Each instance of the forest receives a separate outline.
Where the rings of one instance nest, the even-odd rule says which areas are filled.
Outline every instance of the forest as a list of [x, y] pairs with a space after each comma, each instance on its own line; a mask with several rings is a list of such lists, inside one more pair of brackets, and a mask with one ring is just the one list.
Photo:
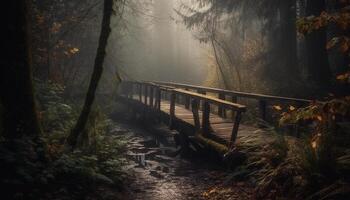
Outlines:
[[0, 76], [0, 199], [19, 200], [81, 200], [188, 200], [350, 200], [350, 0], [55, 0], [12, 0], [4, 2], [2, 14], [4, 29]]

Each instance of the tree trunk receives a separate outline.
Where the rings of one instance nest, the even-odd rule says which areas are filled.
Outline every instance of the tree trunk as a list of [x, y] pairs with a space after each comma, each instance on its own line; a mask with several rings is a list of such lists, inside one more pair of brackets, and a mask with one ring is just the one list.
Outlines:
[[[307, 56], [308, 62], [307, 60], [307, 65], [309, 77], [310, 80], [313, 81], [322, 87], [326, 87], [330, 85], [331, 71], [329, 65], [328, 54], [326, 49], [327, 37], [325, 28], [314, 31], [311, 33], [306, 35], [306, 40]], [[326, 7], [325, 0], [307, 0], [306, 9], [306, 16], [319, 16], [322, 11], [325, 11]]]
[[4, 19], [6, 19], [5, 30], [5, 35], [1, 37], [5, 39], [5, 43], [2, 44], [2, 48], [7, 50], [3, 52], [4, 56], [1, 60], [1, 81], [0, 79], [2, 90], [1, 102], [3, 109], [2, 113], [3, 127], [3, 131], [2, 135], [7, 139], [19, 139], [25, 137], [37, 138], [41, 132], [37, 116], [33, 92], [30, 44], [29, 36], [28, 13], [29, 6], [27, 5], [25, 0], [11, 0], [3, 11], [5, 15]]
[[[280, 48], [282, 56], [283, 61], [283, 65], [285, 69], [283, 70], [285, 77], [292, 77], [294, 80], [299, 74], [299, 70], [297, 62], [297, 44], [296, 23], [295, 25], [296, 17], [296, 0], [290, 0], [286, 1], [280, 1], [280, 21], [281, 25], [280, 30], [281, 36], [281, 44]], [[277, 59], [279, 58], [274, 58]]]
[[94, 68], [90, 82], [84, 105], [81, 113], [75, 126], [71, 132], [67, 139], [67, 143], [73, 150], [76, 146], [78, 141], [78, 137], [84, 132], [88, 119], [91, 109], [93, 103], [95, 98], [95, 93], [97, 89], [99, 81], [102, 75], [103, 69], [104, 60], [106, 52], [106, 48], [109, 35], [111, 31], [110, 25], [110, 21], [113, 10], [113, 0], [104, 0], [104, 7], [102, 23], [101, 27], [101, 31], [97, 53], [95, 59]]

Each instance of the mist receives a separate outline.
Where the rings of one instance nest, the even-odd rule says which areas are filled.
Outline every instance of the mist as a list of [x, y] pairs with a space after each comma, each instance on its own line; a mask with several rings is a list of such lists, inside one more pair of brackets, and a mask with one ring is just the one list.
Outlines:
[[350, 0], [55, 0], [10, 0], [3, 5], [3, 35], [0, 80], [0, 170], [1, 200], [57, 199], [78, 200], [84, 199], [115, 200], [180, 200], [188, 199], [223, 200], [301, 199], [350, 200]]
[[[116, 31], [112, 32], [111, 38], [108, 45], [108, 52], [109, 56], [106, 58], [108, 66], [115, 67], [121, 72], [122, 76], [136, 80], [161, 81], [167, 81], [200, 84], [206, 79], [207, 73], [208, 48], [206, 44], [199, 42], [194, 36], [192, 31], [186, 28], [175, 11], [175, 9], [179, 9], [180, 1], [172, 1], [156, 0], [151, 2], [147, 1], [133, 1], [133, 8], [126, 7], [126, 13], [123, 19], [127, 27], [125, 32], [121, 33]], [[116, 26], [121, 25], [120, 21], [115, 23]], [[116, 16], [113, 20], [120, 20]]]

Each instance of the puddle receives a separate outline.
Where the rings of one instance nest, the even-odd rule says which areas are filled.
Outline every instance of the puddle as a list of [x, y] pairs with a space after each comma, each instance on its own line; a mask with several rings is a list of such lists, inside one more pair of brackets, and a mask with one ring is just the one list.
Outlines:
[[127, 157], [130, 161], [126, 169], [133, 178], [133, 180], [128, 188], [131, 198], [135, 200], [160, 200], [169, 199], [173, 200], [192, 199], [200, 200], [204, 198], [202, 193], [221, 182], [220, 178], [224, 171], [216, 166], [211, 164], [210, 161], [204, 159], [199, 161], [185, 160], [178, 156], [175, 157], [177, 149], [172, 137], [162, 138], [157, 138], [150, 133], [134, 127], [119, 128], [117, 134], [125, 134], [129, 139]]

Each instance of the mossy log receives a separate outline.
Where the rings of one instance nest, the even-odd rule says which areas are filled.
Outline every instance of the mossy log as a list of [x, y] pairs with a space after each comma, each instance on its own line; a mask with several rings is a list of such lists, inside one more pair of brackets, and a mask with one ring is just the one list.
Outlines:
[[197, 134], [195, 137], [195, 139], [206, 147], [212, 150], [213, 150], [221, 155], [222, 155], [226, 154], [229, 150], [229, 149], [226, 145], [222, 144], [219, 143], [211, 139], [205, 137], [201, 134]]

